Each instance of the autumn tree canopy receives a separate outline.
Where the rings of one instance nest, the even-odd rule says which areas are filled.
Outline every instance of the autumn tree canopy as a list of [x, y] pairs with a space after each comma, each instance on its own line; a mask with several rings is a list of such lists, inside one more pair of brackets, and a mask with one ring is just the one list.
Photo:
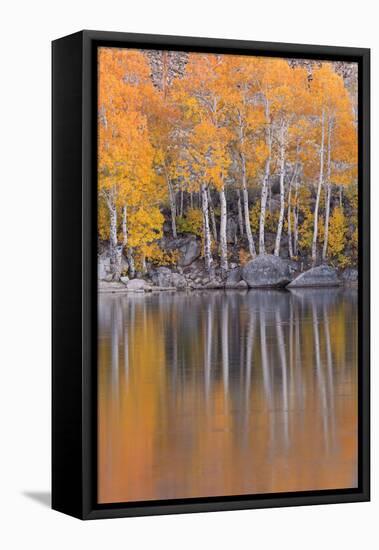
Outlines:
[[122, 273], [122, 256], [127, 260], [129, 274], [133, 276], [136, 269], [144, 272], [149, 264], [176, 263], [176, 254], [168, 254], [161, 246], [163, 236], [175, 239], [184, 232], [201, 235], [202, 253], [206, 269], [228, 271], [231, 260], [254, 258], [256, 254], [276, 254], [312, 263], [327, 262], [342, 266], [356, 263], [357, 221], [357, 146], [356, 97], [332, 62], [319, 63], [312, 68], [280, 58], [173, 52], [150, 52], [130, 49], [100, 48], [98, 67], [98, 228], [100, 240], [108, 243], [113, 277], [116, 281]]

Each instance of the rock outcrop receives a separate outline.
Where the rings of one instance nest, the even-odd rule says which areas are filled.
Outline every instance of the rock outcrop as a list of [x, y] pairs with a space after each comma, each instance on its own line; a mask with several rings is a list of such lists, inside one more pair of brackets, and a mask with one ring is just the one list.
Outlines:
[[181, 267], [186, 267], [190, 265], [200, 256], [201, 252], [201, 246], [200, 241], [196, 239], [195, 235], [189, 235], [187, 236], [181, 237], [174, 239], [168, 239], [166, 238], [161, 240], [161, 245], [164, 250], [171, 251], [178, 251], [179, 253], [178, 265]]
[[273, 255], [261, 255], [256, 258], [248, 262], [242, 269], [242, 278], [250, 288], [280, 288], [286, 286], [290, 281], [290, 273], [288, 261]]
[[350, 285], [356, 285], [358, 282], [358, 270], [353, 268], [346, 268], [342, 273], [341, 277], [344, 284], [349, 286]]
[[[233, 289], [247, 287], [247, 283], [244, 281], [242, 281], [241, 269], [238, 267], [229, 271], [225, 284], [225, 288], [228, 289]], [[242, 283], [244, 284], [239, 284]]]
[[188, 285], [186, 279], [183, 274], [172, 272], [170, 268], [166, 267], [159, 267], [153, 271], [150, 276], [152, 281], [155, 286], [162, 288], [175, 288], [179, 290], [185, 289]]
[[298, 276], [289, 284], [287, 288], [319, 287], [339, 286], [341, 283], [338, 277], [337, 272], [334, 268], [326, 265], [320, 265], [302, 273]]
[[137, 291], [148, 291], [152, 290], [152, 287], [145, 280], [141, 279], [133, 279], [128, 281], [126, 286], [128, 290]]
[[[101, 280], [108, 281], [112, 280], [112, 277], [110, 261], [110, 255], [108, 250], [104, 250], [100, 255], [99, 253], [97, 257], [98, 263], [97, 261], [98, 267], [98, 279]], [[126, 272], [128, 269], [128, 264], [127, 260], [123, 254], [121, 260], [121, 272]]]
[[[99, 245], [97, 257], [98, 276], [98, 280], [108, 281], [112, 281], [112, 277], [110, 261], [110, 257], [109, 244], [102, 241]], [[122, 252], [121, 259], [121, 267], [120, 265], [121, 274], [127, 272], [129, 266], [126, 257]]]

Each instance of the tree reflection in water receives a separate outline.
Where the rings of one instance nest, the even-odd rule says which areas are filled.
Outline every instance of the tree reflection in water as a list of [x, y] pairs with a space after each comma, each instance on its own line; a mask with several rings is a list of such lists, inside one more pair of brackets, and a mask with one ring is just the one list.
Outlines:
[[99, 405], [98, 448], [99, 458], [98, 485], [100, 502], [114, 502], [339, 488], [354, 487], [357, 483], [357, 295], [355, 290], [311, 289], [291, 291], [207, 292], [118, 295], [100, 295], [99, 300]]

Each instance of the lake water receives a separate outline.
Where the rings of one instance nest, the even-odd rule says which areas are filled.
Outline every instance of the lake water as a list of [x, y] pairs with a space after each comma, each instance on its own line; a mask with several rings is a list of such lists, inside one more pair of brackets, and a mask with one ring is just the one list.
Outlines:
[[357, 487], [357, 291], [334, 289], [283, 291], [254, 290], [248, 291], [195, 291], [190, 293], [104, 294], [99, 296], [98, 435], [98, 499], [100, 503], [115, 502], [344, 488]]

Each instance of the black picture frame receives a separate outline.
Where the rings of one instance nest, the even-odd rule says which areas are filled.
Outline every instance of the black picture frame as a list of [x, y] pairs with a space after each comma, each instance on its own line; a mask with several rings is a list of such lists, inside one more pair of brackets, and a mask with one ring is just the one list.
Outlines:
[[[370, 49], [167, 36], [84, 30], [52, 42], [52, 120], [53, 195], [52, 336], [52, 508], [81, 519], [89, 519], [181, 513], [368, 501], [370, 497], [370, 178]], [[358, 488], [229, 497], [221, 497], [100, 505], [96, 503], [96, 409], [97, 303], [97, 233], [96, 229], [97, 119], [97, 77], [96, 54], [98, 46], [111, 46], [259, 55], [316, 59], [353, 61], [358, 63], [359, 89], [359, 346], [359, 413], [358, 417], [359, 465]]]

